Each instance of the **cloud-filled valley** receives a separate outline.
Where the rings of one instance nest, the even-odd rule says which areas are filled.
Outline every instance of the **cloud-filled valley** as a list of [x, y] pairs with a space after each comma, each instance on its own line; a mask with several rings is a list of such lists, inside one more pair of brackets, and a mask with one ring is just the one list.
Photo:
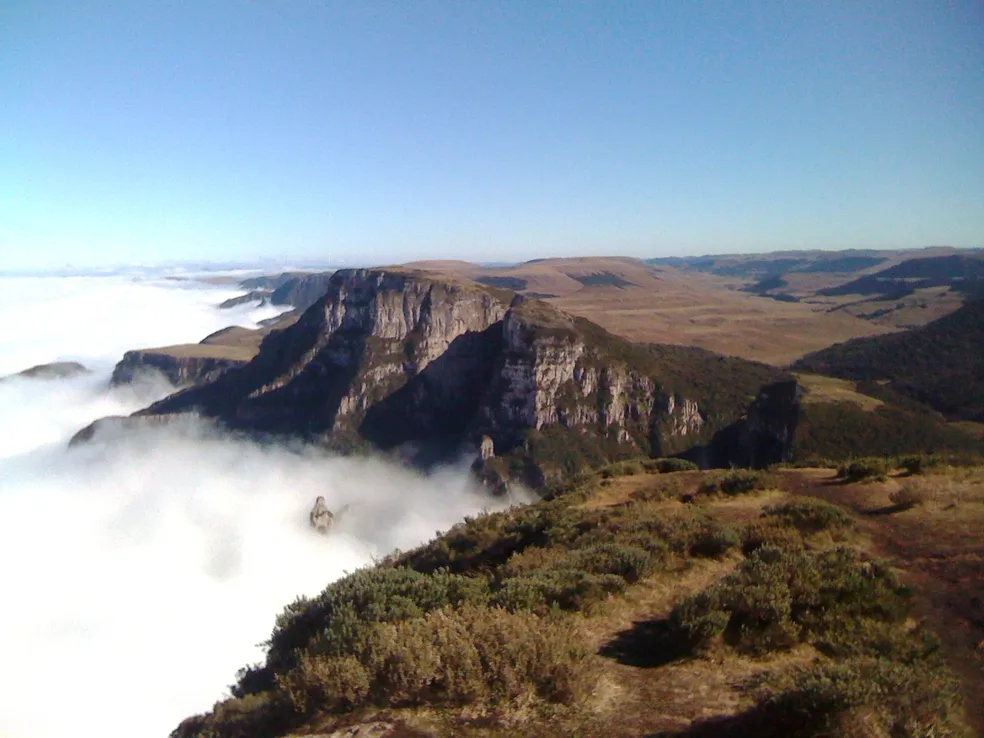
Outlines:
[[[51, 381], [15, 379], [0, 382], [0, 556], [5, 605], [0, 611], [0, 645], [7, 664], [0, 679], [0, 736], [16, 738], [78, 734], [103, 736], [166, 735], [182, 717], [211, 707], [242, 665], [263, 658], [258, 644], [269, 636], [275, 615], [298, 595], [314, 595], [334, 578], [394, 549], [412, 547], [492, 503], [474, 490], [463, 468], [450, 468], [427, 477], [377, 460], [333, 457], [309, 448], [261, 445], [222, 436], [193, 422], [129, 432], [68, 450], [67, 439], [98, 416], [130, 413], [169, 391], [161, 383], [109, 389], [107, 379], [114, 363], [127, 349], [194, 341], [228, 324], [252, 326], [278, 309], [245, 305], [228, 312], [214, 308], [235, 290], [190, 282], [75, 277], [0, 280], [0, 376], [55, 359], [77, 359], [95, 371], [89, 375]], [[346, 509], [330, 537], [320, 537], [307, 527], [307, 513], [316, 495], [323, 495], [333, 510]]]

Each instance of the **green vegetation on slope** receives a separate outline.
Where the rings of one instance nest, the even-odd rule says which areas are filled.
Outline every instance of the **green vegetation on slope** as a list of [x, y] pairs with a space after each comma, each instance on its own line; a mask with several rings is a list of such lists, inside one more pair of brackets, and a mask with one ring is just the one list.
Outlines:
[[866, 382], [886, 381], [895, 392], [927, 404], [953, 419], [976, 420], [984, 419], [984, 299], [967, 304], [951, 314], [922, 327], [896, 334], [851, 340], [808, 355], [794, 364], [793, 369]]
[[[728, 474], [646, 473], [644, 462], [625, 462], [591, 476], [552, 500], [467, 520], [424, 546], [344, 577], [313, 598], [296, 600], [277, 620], [264, 664], [242, 670], [232, 695], [209, 712], [184, 721], [175, 738], [228, 738], [331, 730], [380, 717], [430, 726], [407, 735], [643, 735], [661, 726], [661, 705], [631, 701], [631, 683], [615, 689], [630, 702], [599, 702], [598, 685], [617, 678], [676, 681], [690, 672], [699, 680], [703, 661], [745, 683], [745, 696], [723, 716], [738, 735], [760, 735], [764, 726], [781, 727], [786, 735], [818, 736], [869, 726], [855, 735], [959, 735], [960, 700], [931, 630], [913, 617], [912, 598], [888, 566], [862, 552], [854, 520], [839, 507], [769, 489], [784, 483], [781, 475], [747, 473], [741, 478]], [[682, 590], [665, 617], [634, 635], [630, 646], [592, 635], [616, 613], [701, 571], [721, 573], [716, 581]], [[696, 708], [693, 729], [659, 735], [716, 735], [699, 727], [706, 709]]]

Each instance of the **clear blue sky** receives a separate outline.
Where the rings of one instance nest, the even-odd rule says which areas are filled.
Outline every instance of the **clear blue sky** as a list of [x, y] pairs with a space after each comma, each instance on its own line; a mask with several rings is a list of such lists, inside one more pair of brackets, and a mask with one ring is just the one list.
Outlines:
[[191, 259], [322, 258], [351, 264], [425, 258], [508, 260], [571, 254], [661, 255], [767, 249], [984, 245], [984, 2], [959, 1], [737, 2], [534, 2], [333, 2], [329, 0], [188, 0], [184, 2], [7, 0], [0, 4], [0, 269]]

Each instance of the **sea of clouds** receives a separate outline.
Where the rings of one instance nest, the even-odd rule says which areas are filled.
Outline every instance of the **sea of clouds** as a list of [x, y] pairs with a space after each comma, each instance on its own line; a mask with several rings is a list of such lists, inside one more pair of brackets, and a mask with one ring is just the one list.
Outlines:
[[[463, 468], [450, 468], [426, 477], [380, 460], [335, 458], [302, 446], [266, 447], [217, 435], [190, 422], [67, 448], [68, 439], [95, 418], [130, 413], [172, 391], [159, 377], [131, 387], [108, 388], [112, 367], [128, 349], [196, 341], [227, 325], [253, 326], [283, 309], [253, 304], [220, 311], [215, 305], [241, 291], [232, 287], [144, 274], [89, 277], [0, 277], [0, 377], [55, 360], [78, 360], [94, 371], [89, 375], [51, 381], [14, 378], [0, 381], [0, 650], [0, 738], [44, 738], [71, 735], [107, 738], [166, 736], [183, 717], [206, 710], [225, 693], [239, 667], [260, 660], [276, 614], [298, 595], [314, 595], [333, 579], [397, 548], [408, 549], [494, 502], [476, 490]], [[318, 494], [334, 509], [349, 506], [331, 537], [318, 536], [307, 527], [307, 513]]]

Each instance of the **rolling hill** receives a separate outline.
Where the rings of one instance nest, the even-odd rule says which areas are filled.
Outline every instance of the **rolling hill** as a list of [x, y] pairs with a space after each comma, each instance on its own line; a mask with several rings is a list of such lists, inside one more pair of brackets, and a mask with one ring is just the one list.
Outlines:
[[951, 419], [984, 421], [984, 300], [977, 300], [966, 305], [951, 314], [919, 328], [896, 334], [848, 341], [808, 355], [794, 364], [792, 369], [871, 383], [881, 383], [894, 392], [931, 406]]

